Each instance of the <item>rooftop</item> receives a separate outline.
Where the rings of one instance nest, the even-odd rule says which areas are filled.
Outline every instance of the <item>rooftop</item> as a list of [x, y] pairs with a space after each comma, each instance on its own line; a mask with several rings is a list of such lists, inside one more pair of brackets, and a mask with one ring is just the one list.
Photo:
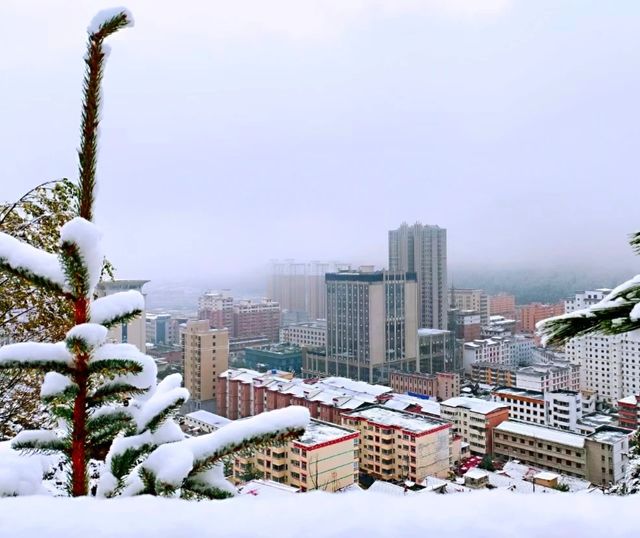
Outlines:
[[608, 444], [614, 444], [630, 436], [632, 432], [621, 428], [605, 427], [588, 436], [587, 438], [601, 443]]
[[640, 395], [631, 395], [626, 397], [619, 400], [617, 401], [620, 403], [630, 405], [636, 405], [640, 407]]
[[540, 400], [544, 400], [544, 395], [542, 392], [532, 391], [529, 390], [510, 387], [504, 387], [496, 387], [493, 392], [507, 395], [516, 396], [526, 397]]
[[440, 416], [441, 409], [440, 408], [440, 404], [435, 400], [419, 398], [417, 397], [404, 394], [393, 393], [389, 399], [383, 403], [383, 406], [388, 408], [402, 411], [412, 406], [419, 406], [422, 410], [422, 412], [433, 415]]
[[418, 336], [425, 336], [446, 335], [451, 334], [451, 332], [447, 330], [443, 330], [430, 328], [419, 328], [418, 331]]
[[450, 407], [461, 407], [466, 408], [474, 412], [482, 414], [487, 414], [500, 409], [508, 409], [508, 406], [504, 404], [471, 397], [455, 397], [441, 402], [441, 406]]
[[225, 417], [203, 410], [198, 410], [188, 414], [186, 416], [187, 419], [191, 419], [205, 423], [215, 428], [219, 428], [233, 421]]
[[356, 433], [356, 431], [351, 429], [320, 421], [313, 419], [312, 418], [303, 436], [294, 442], [310, 446], [314, 446], [323, 443], [340, 439]]
[[246, 483], [240, 490], [240, 495], [248, 495], [264, 497], [278, 497], [284, 495], [288, 495], [300, 491], [296, 488], [270, 480], [259, 479], [255, 479]]
[[527, 423], [509, 420], [502, 423], [495, 427], [494, 431], [523, 435], [537, 439], [579, 448], [583, 448], [585, 443], [585, 437], [580, 435], [560, 430], [531, 424]]
[[400, 428], [407, 431], [420, 434], [435, 430], [448, 425], [446, 422], [416, 414], [387, 408], [382, 406], [373, 406], [369, 408], [358, 410], [344, 415], [352, 418], [361, 418], [379, 425]]

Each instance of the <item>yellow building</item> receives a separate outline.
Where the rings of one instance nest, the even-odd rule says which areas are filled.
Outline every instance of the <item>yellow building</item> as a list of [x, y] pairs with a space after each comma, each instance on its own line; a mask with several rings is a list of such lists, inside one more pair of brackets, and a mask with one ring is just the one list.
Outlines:
[[190, 320], [181, 329], [181, 341], [183, 356], [185, 386], [190, 392], [191, 398], [190, 403], [192, 408], [214, 410], [216, 398], [216, 382], [217, 376], [228, 369], [229, 345], [228, 329], [210, 329], [208, 320]]
[[302, 491], [321, 490], [334, 492], [358, 482], [358, 462], [359, 433], [351, 429], [312, 419], [305, 433], [300, 439], [291, 441], [284, 446], [269, 448], [246, 457], [237, 457], [234, 462], [233, 479], [237, 484], [246, 480], [248, 473], [252, 471], [266, 479], [298, 488]]
[[412, 413], [390, 409], [379, 406], [372, 407], [343, 414], [342, 422], [345, 426], [360, 430], [362, 441], [360, 447], [360, 462], [361, 470], [371, 476], [387, 481], [408, 480], [419, 482], [430, 476], [447, 478], [451, 467], [459, 457], [460, 441], [452, 436], [451, 424], [440, 420]]

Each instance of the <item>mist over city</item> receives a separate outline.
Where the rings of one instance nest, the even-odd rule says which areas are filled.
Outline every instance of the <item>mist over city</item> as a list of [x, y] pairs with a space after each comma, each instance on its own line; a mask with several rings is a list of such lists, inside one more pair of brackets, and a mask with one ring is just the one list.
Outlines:
[[591, 538], [636, 536], [640, 486], [640, 305], [638, 181], [640, 128], [640, 2], [584, 0], [133, 0], [126, 6], [106, 7], [103, 0], [2, 0], [0, 9], [0, 537], [33, 538], [288, 537]]

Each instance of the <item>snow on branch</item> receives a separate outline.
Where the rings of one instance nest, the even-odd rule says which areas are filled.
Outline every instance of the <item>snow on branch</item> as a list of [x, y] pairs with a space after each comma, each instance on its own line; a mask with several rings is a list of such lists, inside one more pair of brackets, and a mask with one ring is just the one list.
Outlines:
[[133, 27], [135, 23], [134, 19], [130, 11], [123, 7], [115, 7], [113, 8], [109, 8], [99, 11], [92, 19], [87, 29], [87, 33], [91, 35], [98, 33], [105, 27], [117, 20], [122, 19], [122, 22], [118, 28]]
[[52, 430], [23, 430], [14, 437], [11, 442], [11, 447], [15, 450], [36, 450], [40, 452], [51, 452], [65, 450], [65, 442], [60, 438]]
[[153, 358], [141, 353], [133, 344], [104, 344], [94, 351], [89, 363], [90, 367], [98, 365], [102, 362], [111, 363], [117, 368], [117, 363], [121, 363], [124, 368], [133, 363], [137, 366], [138, 371], [115, 376], [108, 384], [126, 384], [141, 389], [146, 389], [154, 385], [157, 375], [157, 367]]
[[41, 398], [46, 399], [53, 398], [64, 393], [69, 389], [76, 385], [67, 376], [54, 372], [48, 372], [45, 376], [43, 384], [42, 383], [40, 394]]
[[225, 456], [256, 445], [279, 441], [300, 436], [308, 425], [310, 418], [308, 409], [300, 406], [291, 406], [286, 408], [268, 412], [249, 418], [233, 422], [210, 434], [186, 439], [177, 443], [165, 444], [154, 450], [140, 468], [143, 472], [153, 477], [155, 489], [159, 492], [179, 488], [188, 477], [209, 470]]
[[144, 298], [142, 294], [135, 290], [130, 290], [112, 294], [98, 299], [92, 302], [90, 308], [90, 319], [93, 323], [97, 323], [107, 327], [111, 327], [120, 323], [125, 322], [140, 315], [144, 309]]
[[67, 290], [67, 284], [63, 270], [56, 255], [31, 246], [7, 234], [0, 232], [0, 268], [27, 279], [33, 283], [62, 292]]
[[562, 344], [572, 338], [592, 333], [611, 335], [626, 333], [640, 329], [640, 289], [640, 274], [616, 287], [600, 301], [590, 307], [543, 320], [536, 324], [536, 329], [541, 336], [543, 345], [556, 344]]
[[76, 217], [61, 227], [60, 234], [60, 239], [63, 250], [69, 251], [69, 247], [74, 246], [83, 265], [79, 268], [69, 263], [73, 261], [73, 256], [64, 256], [64, 260], [67, 264], [67, 279], [71, 281], [69, 273], [76, 275], [79, 271], [83, 280], [83, 293], [87, 296], [91, 295], [100, 278], [104, 260], [104, 255], [101, 246], [102, 233], [96, 225], [91, 222], [80, 217]]
[[102, 345], [106, 340], [108, 333], [108, 329], [100, 324], [92, 323], [83, 323], [75, 326], [67, 332], [65, 341], [68, 348], [73, 349], [77, 344], [81, 347], [83, 351], [88, 351]]
[[52, 370], [57, 371], [67, 372], [73, 367], [73, 356], [67, 349], [63, 342], [55, 343], [47, 343], [26, 342], [6, 345], [0, 348], [0, 368], [30, 367], [37, 368], [42, 368], [46, 367]]

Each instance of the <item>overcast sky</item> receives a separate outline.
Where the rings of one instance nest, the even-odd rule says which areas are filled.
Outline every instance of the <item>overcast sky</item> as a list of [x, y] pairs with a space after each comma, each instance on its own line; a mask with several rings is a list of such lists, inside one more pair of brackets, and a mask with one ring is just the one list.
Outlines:
[[[638, 164], [640, 157], [640, 2], [585, 0], [220, 0], [172, 2], [133, 0], [128, 3], [137, 25], [115, 36], [106, 72], [96, 219], [105, 231], [107, 251], [122, 277], [157, 278], [212, 277], [256, 270], [273, 258], [326, 259], [386, 264], [388, 230], [404, 221], [437, 224], [448, 229], [450, 265], [482, 267], [594, 264], [600, 267], [633, 267], [636, 263], [626, 243], [627, 234], [640, 227]], [[75, 179], [85, 29], [96, 10], [113, 5], [102, 1], [2, 0], [0, 7], [0, 169], [2, 198], [14, 198], [38, 182], [65, 176]]]

